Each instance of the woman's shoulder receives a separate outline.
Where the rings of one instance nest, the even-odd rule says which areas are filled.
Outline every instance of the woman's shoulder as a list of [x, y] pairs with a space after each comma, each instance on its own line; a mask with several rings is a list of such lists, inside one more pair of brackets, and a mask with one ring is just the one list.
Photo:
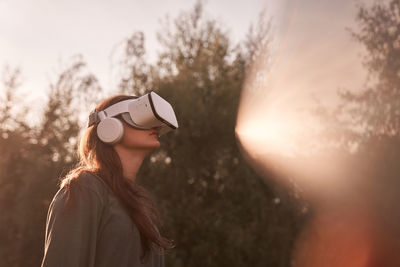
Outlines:
[[95, 188], [106, 188], [107, 186], [105, 182], [97, 175], [94, 173], [87, 171], [82, 171], [76, 178], [77, 183], [78, 183], [83, 186], [87, 186]]
[[100, 177], [90, 172], [84, 171], [71, 177], [67, 177], [68, 181], [62, 181], [64, 182], [55, 195], [50, 206], [52, 208], [59, 207], [57, 206], [63, 207], [67, 203], [81, 203], [81, 205], [91, 205], [90, 203], [98, 202], [104, 204], [107, 202], [108, 191], [108, 187], [104, 181]]
[[102, 195], [107, 195], [108, 193], [109, 188], [105, 182], [97, 175], [91, 172], [87, 171], [82, 171], [78, 176], [74, 178], [74, 183], [73, 181], [74, 186], [82, 187], [88, 190], [90, 190]]
[[86, 192], [90, 194], [94, 194], [101, 198], [106, 198], [110, 191], [106, 183], [96, 174], [89, 171], [83, 170], [77, 170], [79, 171], [72, 172], [68, 175], [61, 181], [60, 188], [58, 193], [63, 194], [72, 195], [76, 193], [79, 194], [79, 192]]

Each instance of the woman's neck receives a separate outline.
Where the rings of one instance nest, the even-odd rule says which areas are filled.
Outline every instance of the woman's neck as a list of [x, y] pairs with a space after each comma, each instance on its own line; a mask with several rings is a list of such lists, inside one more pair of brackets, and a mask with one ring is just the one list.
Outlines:
[[122, 146], [115, 146], [114, 148], [120, 158], [123, 170], [123, 174], [124, 178], [125, 178], [134, 182], [135, 182], [136, 178], [136, 176], [145, 157], [148, 153], [147, 153], [143, 151], [133, 151]]

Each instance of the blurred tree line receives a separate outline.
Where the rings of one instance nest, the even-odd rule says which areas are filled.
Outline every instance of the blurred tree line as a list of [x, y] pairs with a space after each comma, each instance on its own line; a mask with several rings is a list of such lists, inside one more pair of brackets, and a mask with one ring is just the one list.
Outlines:
[[[163, 138], [161, 148], [147, 159], [139, 174], [140, 181], [153, 193], [164, 220], [164, 233], [175, 241], [176, 247], [167, 254], [167, 266], [290, 266], [292, 247], [304, 216], [293, 196], [273, 184], [265, 184], [244, 161], [237, 147], [234, 133], [236, 114], [246, 69], [261, 51], [262, 45], [270, 38], [267, 25], [261, 20], [259, 26], [249, 32], [246, 41], [241, 44], [233, 44], [227, 31], [215, 20], [205, 17], [202, 3], [198, 2], [191, 11], [182, 13], [172, 21], [166, 20], [158, 36], [163, 48], [156, 63], [150, 64], [146, 61], [145, 36], [142, 32], [136, 32], [124, 42], [120, 68], [121, 72], [119, 87], [114, 93], [141, 94], [153, 90], [171, 102], [175, 109], [180, 126], [178, 130]], [[60, 72], [56, 80], [50, 84], [47, 94], [48, 98], [41, 114], [32, 114], [32, 107], [23, 104], [23, 99], [17, 94], [21, 76], [18, 69], [5, 68], [1, 86], [0, 105], [0, 208], [2, 212], [0, 219], [0, 266], [40, 266], [43, 251], [45, 223], [48, 206], [55, 192], [60, 178], [73, 167], [76, 161], [76, 149], [80, 131], [85, 128], [86, 118], [90, 110], [105, 95], [95, 76], [91, 74], [82, 57], [77, 56]]]
[[[363, 4], [359, 6], [356, 18], [358, 29], [351, 29], [351, 33], [354, 39], [366, 49], [363, 60], [364, 67], [368, 70], [368, 77], [362, 90], [342, 90], [338, 91], [341, 102], [333, 111], [323, 107], [316, 108], [316, 113], [327, 123], [325, 135], [337, 142], [340, 148], [353, 153], [357, 159], [362, 159], [366, 176], [370, 179], [379, 179], [379, 186], [391, 187], [400, 182], [398, 175], [400, 171], [398, 161], [400, 154], [400, 42], [400, 0], [387, 0], [383, 1], [375, 1], [369, 5]], [[395, 188], [385, 188], [381, 193], [395, 191]]]
[[339, 91], [340, 103], [335, 109], [329, 109], [325, 107], [318, 107], [315, 114], [320, 117], [325, 124], [325, 131], [321, 134], [326, 137], [326, 142], [334, 143], [339, 151], [347, 156], [349, 165], [352, 170], [349, 178], [360, 177], [368, 187], [363, 189], [357, 187], [357, 193], [364, 194], [368, 197], [363, 204], [369, 211], [377, 227], [379, 236], [375, 245], [373, 255], [384, 263], [378, 266], [399, 266], [400, 260], [398, 253], [400, 246], [400, 231], [398, 226], [400, 222], [400, 212], [396, 207], [400, 200], [400, 70], [400, 0], [385, 0], [383, 1], [373, 1], [369, 4], [364, 3], [359, 5], [356, 18], [357, 28], [349, 30], [355, 41], [362, 45], [365, 49], [363, 64], [368, 71], [368, 77], [363, 88], [352, 88]]

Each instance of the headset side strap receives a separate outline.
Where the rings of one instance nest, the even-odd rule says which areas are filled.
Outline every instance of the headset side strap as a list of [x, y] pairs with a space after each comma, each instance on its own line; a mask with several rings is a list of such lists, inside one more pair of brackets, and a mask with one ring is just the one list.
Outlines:
[[88, 127], [89, 127], [100, 122], [100, 120], [98, 116], [98, 112], [96, 111], [92, 111], [89, 116]]
[[128, 104], [133, 101], [135, 100], [133, 99], [128, 99], [130, 100], [125, 100], [117, 103], [105, 109], [104, 112], [105, 113], [107, 117], [113, 117], [125, 112], [128, 112]]

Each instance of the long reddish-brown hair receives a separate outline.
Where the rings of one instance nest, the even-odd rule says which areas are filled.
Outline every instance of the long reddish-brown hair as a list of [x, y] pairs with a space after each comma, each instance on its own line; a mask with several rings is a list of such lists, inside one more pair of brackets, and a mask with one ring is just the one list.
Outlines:
[[[169, 249], [173, 247], [172, 242], [161, 236], [158, 230], [161, 224], [160, 218], [159, 214], [148, 193], [144, 188], [134, 182], [123, 177], [123, 169], [121, 161], [113, 146], [102, 142], [97, 135], [97, 125], [93, 125], [87, 129], [81, 138], [79, 145], [79, 164], [63, 178], [60, 187], [64, 187], [67, 189], [78, 179], [81, 173], [88, 172], [95, 174], [99, 177], [109, 186], [139, 230], [142, 247], [142, 261], [146, 256], [151, 249], [157, 250], [157, 246], [165, 249]], [[109, 98], [100, 103], [96, 108], [97, 111], [103, 110], [112, 105], [121, 101], [133, 98], [133, 96], [122, 95], [118, 95]]]

